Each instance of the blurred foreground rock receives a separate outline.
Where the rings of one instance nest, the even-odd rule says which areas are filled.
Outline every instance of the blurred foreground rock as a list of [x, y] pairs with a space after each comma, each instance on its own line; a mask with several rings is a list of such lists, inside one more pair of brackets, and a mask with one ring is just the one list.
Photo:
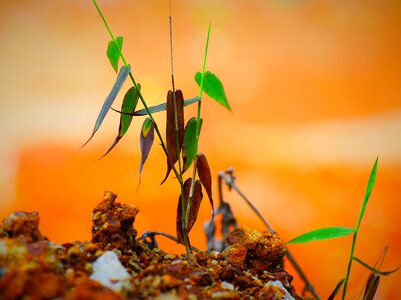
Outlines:
[[107, 299], [271, 299], [300, 299], [291, 284], [293, 278], [283, 268], [283, 258], [285, 254], [285, 245], [276, 234], [260, 232], [243, 227], [237, 228], [227, 236], [228, 247], [222, 252], [196, 252], [190, 260], [183, 256], [168, 254], [157, 248], [151, 250], [144, 244], [136, 240], [136, 230], [132, 227], [139, 209], [128, 205], [114, 202], [117, 196], [110, 192], [105, 192], [104, 200], [92, 211], [92, 242], [75, 242], [56, 245], [44, 238], [39, 230], [39, 213], [15, 212], [3, 221], [0, 231], [0, 299]]

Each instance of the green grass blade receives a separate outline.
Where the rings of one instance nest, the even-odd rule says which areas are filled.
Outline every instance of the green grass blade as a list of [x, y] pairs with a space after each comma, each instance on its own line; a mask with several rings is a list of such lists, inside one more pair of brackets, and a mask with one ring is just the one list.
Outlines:
[[372, 191], [376, 178], [378, 162], [378, 158], [376, 158], [376, 160], [372, 169], [369, 179], [367, 188], [365, 194], [363, 203], [361, 209], [356, 229], [358, 230], [365, 211], [366, 207]]
[[335, 238], [345, 236], [351, 234], [355, 232], [355, 228], [341, 227], [328, 227], [326, 228], [322, 228], [315, 230], [309, 232], [301, 235], [287, 242], [287, 244], [294, 244], [305, 243], [318, 240], [323, 240]]
[[93, 131], [90, 137], [81, 147], [85, 146], [93, 137], [96, 132], [99, 128], [108, 112], [116, 97], [127, 78], [129, 73], [130, 73], [130, 65], [126, 66], [122, 66], [119, 72], [115, 82], [112, 88], [112, 89], [107, 97], [104, 102], [95, 124]]
[[[208, 32], [207, 36], [205, 49], [204, 56], [202, 71], [200, 79], [200, 83], [198, 83], [200, 87], [200, 91], [199, 96], [201, 100], [202, 98], [203, 88], [205, 71], [207, 58], [209, 44], [211, 28], [211, 23], [209, 23]], [[198, 119], [199, 121], [200, 117], [198, 117]]]
[[[136, 116], [143, 116], [148, 115], [147, 110], [145, 109], [138, 110], [134, 112], [130, 113], [123, 112], [113, 108], [110, 108], [113, 110], [119, 113], [127, 115]], [[161, 112], [166, 110], [166, 103], [161, 103], [161, 104], [154, 106], [148, 107], [148, 111], [152, 113], [152, 114], [155, 113]], [[199, 102], [200, 98], [197, 96], [191, 99], [184, 100], [184, 107], [192, 104], [195, 103]]]
[[[120, 36], [115, 39], [116, 43], [112, 40], [108, 43], [107, 54], [107, 56], [112, 66], [116, 73], [118, 72], [118, 64], [123, 43], [123, 38], [124, 37]], [[117, 43], [118, 47], [117, 49], [116, 44]]]
[[202, 84], [202, 90], [210, 97], [225, 107], [229, 110], [232, 111], [227, 99], [222, 82], [220, 80], [217, 76], [209, 71], [206, 71], [203, 77], [203, 83], [202, 80], [202, 74], [201, 72], [197, 72], [195, 76], [195, 80], [196, 82], [200, 87]]
[[368, 185], [366, 190], [364, 199], [359, 216], [352, 243], [351, 247], [350, 256], [347, 269], [346, 277], [345, 278], [342, 299], [345, 300], [348, 282], [352, 265], [357, 237], [362, 219], [369, 199], [371, 193], [375, 182], [377, 170], [378, 162], [378, 157], [377, 157], [373, 167], [369, 178]]

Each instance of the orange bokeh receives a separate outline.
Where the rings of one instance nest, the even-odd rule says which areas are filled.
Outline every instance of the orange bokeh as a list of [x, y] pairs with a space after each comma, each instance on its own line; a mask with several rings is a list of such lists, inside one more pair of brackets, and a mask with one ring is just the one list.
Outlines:
[[[401, 70], [400, 3], [396, 1], [338, 3], [326, 1], [239, 2], [227, 1], [172, 1], [174, 28], [174, 54], [176, 84], [188, 99], [199, 92], [191, 77], [201, 68], [207, 27], [212, 21], [212, 32], [207, 66], [222, 79], [233, 111], [233, 115], [206, 97], [203, 106], [203, 124], [200, 148], [207, 156], [213, 173], [234, 166], [239, 186], [285, 240], [315, 228], [329, 226], [355, 226], [371, 168], [377, 155], [379, 159], [377, 181], [365, 214], [357, 244], [356, 256], [373, 265], [385, 245], [390, 247], [382, 269], [388, 270], [398, 266], [401, 251], [398, 202], [401, 194]], [[119, 200], [137, 206], [140, 210], [135, 226], [140, 235], [144, 230], [161, 230], [171, 234], [175, 233], [175, 215], [179, 189], [174, 179], [169, 179], [163, 186], [159, 185], [165, 173], [166, 161], [156, 142], [145, 166], [138, 192], [139, 132], [141, 122], [136, 119], [127, 135], [107, 157], [97, 161], [112, 141], [118, 129], [118, 116], [111, 113], [89, 145], [82, 149], [78, 149], [88, 136], [104, 98], [115, 77], [105, 56], [105, 46], [109, 37], [90, 1], [49, 1], [0, 2], [0, 60], [3, 66], [0, 75], [2, 118], [0, 161], [3, 165], [0, 182], [3, 193], [1, 219], [14, 210], [36, 210], [40, 212], [42, 232], [55, 242], [90, 239], [90, 214], [106, 189], [115, 192]], [[162, 102], [170, 85], [170, 73], [167, 1], [99, 1], [113, 30], [125, 37], [123, 49], [150, 105]], [[289, 246], [321, 295], [326, 298], [345, 273], [351, 238], [347, 238]], [[225, 194], [241, 225], [263, 230], [264, 226], [238, 196], [225, 190]], [[201, 225], [210, 218], [210, 205], [205, 201], [190, 236], [195, 247], [204, 248], [206, 240]], [[377, 299], [400, 299], [401, 293], [397, 285], [401, 276], [399, 272], [381, 281]], [[355, 263], [351, 275], [349, 298], [356, 298], [369, 273]], [[182, 247], [160, 237], [158, 245], [167, 251], [182, 252]], [[163, 115], [156, 115], [163, 131], [165, 121]], [[196, 113], [192, 106], [187, 112], [187, 119]], [[300, 291], [303, 284], [296, 278], [296, 285]]]

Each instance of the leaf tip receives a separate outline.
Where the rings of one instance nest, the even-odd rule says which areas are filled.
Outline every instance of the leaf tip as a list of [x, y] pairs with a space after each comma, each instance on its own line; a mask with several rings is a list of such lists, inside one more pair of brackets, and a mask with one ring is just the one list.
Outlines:
[[87, 145], [89, 142], [93, 137], [96, 131], [93, 131], [91, 135], [87, 141], [82, 145], [81, 144], [80, 149]]

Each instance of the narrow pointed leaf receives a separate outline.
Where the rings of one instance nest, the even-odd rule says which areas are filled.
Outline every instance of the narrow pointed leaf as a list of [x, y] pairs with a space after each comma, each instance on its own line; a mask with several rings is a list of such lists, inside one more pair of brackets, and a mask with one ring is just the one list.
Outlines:
[[[156, 106], [148, 107], [148, 109], [152, 114], [155, 113], [156, 113], [167, 110], [166, 109], [166, 103], [162, 103]], [[121, 113], [126, 115], [137, 116], [144, 116], [148, 114], [145, 108], [131, 113], [124, 113], [120, 111], [113, 108], [110, 108], [116, 112]], [[195, 97], [191, 99], [184, 100], [184, 107], [198, 102], [200, 98], [199, 97]]]
[[286, 243], [291, 244], [306, 243], [312, 241], [319, 240], [323, 240], [340, 237], [345, 236], [351, 234], [355, 232], [355, 228], [339, 227], [329, 227], [327, 228], [323, 228], [311, 231], [295, 238], [288, 242]]
[[[232, 111], [225, 94], [224, 88], [222, 83], [218, 77], [209, 71], [206, 71], [204, 75], [203, 82], [203, 86], [202, 88], [205, 93], [210, 97], [216, 101], [221, 104], [229, 110]], [[195, 81], [200, 87], [202, 78], [202, 74], [201, 72], [197, 72], [195, 76]]]
[[106, 156], [111, 150], [115, 147], [122, 137], [118, 135], [113, 142], [106, 152], [100, 157], [96, 160], [99, 160]]
[[126, 66], [122, 66], [119, 72], [116, 80], [112, 88], [112, 89], [107, 97], [104, 102], [95, 124], [93, 131], [90, 137], [81, 147], [85, 146], [93, 137], [97, 130], [98, 130], [104, 119], [115, 99], [120, 90], [128, 75], [130, 71], [130, 65]]
[[339, 292], [345, 280], [346, 279], [342, 279], [336, 286], [334, 290], [330, 295], [328, 298], [328, 300], [333, 300], [335, 297]]
[[140, 140], [141, 160], [139, 170], [139, 177], [141, 176], [142, 170], [148, 156], [152, 147], [154, 139], [154, 126], [153, 122], [150, 118], [146, 118], [144, 121], [141, 131]]
[[[127, 112], [129, 113], [135, 111], [139, 98], [139, 93], [141, 88], [141, 84], [137, 84], [139, 91], [134, 87], [131, 87], [126, 94], [123, 101], [122, 105], [121, 110], [123, 113]], [[128, 129], [132, 121], [132, 116], [123, 114], [121, 114], [120, 119], [119, 134], [120, 136], [124, 136]]]
[[[120, 122], [119, 127], [118, 134], [113, 143], [102, 157], [98, 158], [100, 159], [107, 155], [115, 146], [124, 135], [127, 131], [132, 121], [133, 116], [124, 114], [125, 113], [129, 113], [134, 111], [137, 105], [139, 98], [139, 93], [135, 87], [131, 87], [127, 92], [124, 97], [122, 105], [121, 110], [124, 113], [120, 115]], [[138, 84], [139, 91], [141, 86]]]
[[[184, 237], [182, 223], [183, 214], [182, 211], [182, 196], [180, 195], [178, 199], [177, 211], [176, 222], [176, 231], [178, 243], [182, 243], [184, 241]], [[191, 184], [192, 179], [188, 178], [184, 183], [183, 189], [184, 191], [185, 208], [187, 206], [189, 195]]]
[[[189, 168], [193, 161], [195, 156], [196, 156], [196, 149], [195, 145], [196, 133], [197, 119], [194, 117], [188, 121], [184, 131], [184, 136], [182, 152], [183, 162], [184, 162], [183, 173]], [[201, 120], [200, 119], [202, 125], [202, 118]], [[201, 124], [200, 127], [201, 129]]]
[[212, 178], [210, 168], [205, 155], [203, 153], [199, 153], [198, 156], [196, 165], [199, 178], [207, 193], [213, 211], [214, 213], [214, 202], [212, 196]]
[[359, 227], [365, 211], [370, 195], [373, 189], [376, 178], [378, 162], [378, 158], [376, 158], [376, 160], [372, 169], [369, 179], [367, 188], [365, 194], [364, 199], [360, 213], [357, 225], [357, 228], [360, 228]]
[[380, 282], [380, 276], [374, 273], [371, 273], [368, 279], [365, 289], [363, 300], [373, 300]]
[[[184, 116], [183, 95], [180, 90], [175, 90], [175, 98], [172, 91], [169, 91], [167, 97], [167, 103], [166, 110], [167, 108], [166, 129], [166, 146], [169, 153], [172, 161], [172, 166], [167, 158], [167, 170], [166, 175], [161, 184], [163, 184], [168, 177], [174, 165], [178, 159], [178, 155], [181, 151], [184, 135]], [[177, 113], [178, 133], [178, 145], [177, 142], [175, 121], [176, 115]]]
[[356, 257], [353, 257], [353, 261], [354, 260], [363, 266], [368, 269], [372, 272], [376, 274], [384, 276], [388, 276], [397, 271], [401, 268], [401, 266], [393, 270], [389, 271], [381, 271], [373, 267], [372, 267], [366, 263]]
[[116, 38], [116, 42], [119, 48], [119, 50], [116, 46], [113, 40], [108, 43], [107, 54], [107, 56], [112, 66], [116, 73], [117, 73], [118, 69], [118, 64], [120, 56], [120, 52], [122, 49], [123, 42], [123, 38], [124, 37], [120, 36]]

